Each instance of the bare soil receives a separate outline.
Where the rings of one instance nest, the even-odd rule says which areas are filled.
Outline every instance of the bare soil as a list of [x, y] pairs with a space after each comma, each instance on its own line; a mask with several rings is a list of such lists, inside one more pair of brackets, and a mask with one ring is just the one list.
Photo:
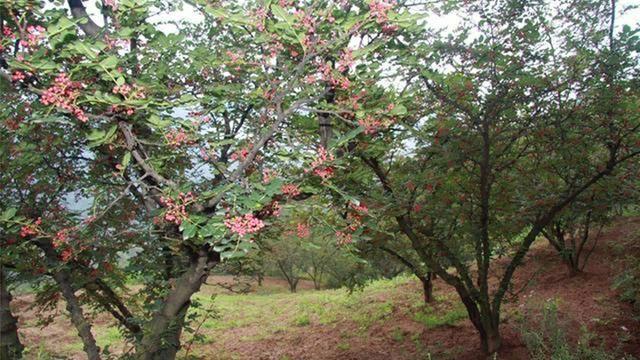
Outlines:
[[[571, 277], [553, 249], [544, 242], [537, 243], [516, 273], [513, 288], [521, 290], [504, 305], [502, 331], [504, 345], [497, 359], [530, 359], [520, 336], [520, 320], [526, 314], [535, 320], [541, 304], [551, 299], [557, 299], [562, 323], [573, 343], [580, 338], [582, 326], [597, 336], [593, 341], [611, 349], [621, 345], [626, 353], [640, 357], [640, 322], [634, 319], [631, 305], [620, 301], [612, 285], [614, 279], [624, 268], [626, 255], [630, 253], [640, 254], [640, 218], [621, 219], [604, 231], [584, 272]], [[467, 319], [452, 324], [429, 329], [415, 320], [408, 311], [414, 304], [395, 295], [402, 293], [421, 293], [419, 281], [404, 283], [370, 301], [394, 301], [392, 314], [364, 329], [355, 321], [344, 319], [328, 324], [312, 323], [306, 326], [291, 326], [268, 337], [254, 337], [260, 329], [259, 325], [246, 326], [225, 330], [224, 341], [216, 341], [200, 346], [198, 353], [205, 359], [355, 359], [361, 360], [414, 359], [456, 359], [467, 360], [484, 359], [476, 331]], [[84, 359], [78, 339], [61, 306], [56, 312], [40, 313], [27, 307], [34, 298], [30, 295], [16, 296], [13, 305], [20, 321], [20, 334], [24, 343], [36, 350], [40, 344], [47, 343], [47, 350], [67, 359]], [[434, 288], [437, 297], [455, 300], [455, 291], [440, 280], [436, 280]], [[280, 279], [266, 278], [262, 286], [286, 289], [286, 282]], [[55, 315], [55, 322], [44, 328], [36, 326], [37, 320], [49, 315]], [[100, 314], [93, 319], [95, 323], [104, 325], [111, 321], [106, 315]], [[224, 276], [212, 276], [207, 283], [228, 282], [232, 279]], [[204, 293], [218, 293], [226, 290], [211, 284], [204, 289]], [[301, 282], [298, 288], [302, 291], [313, 291], [313, 283]], [[507, 265], [506, 259], [497, 259], [494, 268], [500, 269]], [[291, 315], [283, 314], [282, 324], [287, 324]]]

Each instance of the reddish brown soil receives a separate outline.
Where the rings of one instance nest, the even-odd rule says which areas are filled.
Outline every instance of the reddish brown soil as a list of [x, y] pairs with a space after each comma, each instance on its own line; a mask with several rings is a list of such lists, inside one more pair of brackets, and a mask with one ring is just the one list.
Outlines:
[[[504, 321], [501, 327], [504, 345], [496, 358], [510, 360], [529, 359], [528, 352], [520, 338], [520, 325], [514, 318], [516, 313], [521, 312], [526, 308], [540, 309], [540, 304], [549, 299], [559, 299], [560, 320], [567, 332], [568, 338], [574, 345], [581, 335], [580, 326], [585, 326], [601, 340], [607, 348], [615, 348], [623, 335], [629, 338], [621, 348], [627, 353], [640, 358], [640, 322], [633, 320], [631, 305], [620, 301], [612, 287], [613, 280], [621, 272], [624, 265], [623, 256], [612, 249], [619, 243], [627, 253], [634, 251], [640, 256], [640, 246], [637, 235], [640, 230], [640, 218], [618, 220], [608, 231], [603, 233], [583, 273], [571, 277], [553, 249], [545, 243], [540, 243], [532, 249], [515, 275], [513, 289], [525, 289], [503, 307]], [[486, 359], [482, 354], [477, 333], [468, 320], [460, 321], [457, 325], [426, 329], [402, 311], [397, 311], [386, 322], [372, 326], [364, 336], [352, 335], [358, 333], [357, 324], [341, 322], [337, 325], [309, 326], [280, 336], [250, 343], [245, 342], [225, 343], [225, 350], [232, 352], [244, 359], [341, 359], [375, 360], [398, 359], [425, 359], [430, 353], [435, 360], [440, 358], [467, 360]], [[436, 296], [449, 294], [454, 290], [438, 279], [435, 284]], [[497, 260], [496, 269], [506, 266], [507, 260]], [[406, 285], [413, 287], [413, 291], [420, 292], [418, 282]], [[403, 341], [393, 337], [394, 332], [403, 336]], [[413, 334], [418, 334], [418, 338], [410, 341]], [[347, 338], [348, 346], [341, 346]], [[533, 314], [533, 320], [540, 314]]]
[[[616, 291], [612, 289], [613, 280], [624, 269], [624, 255], [631, 253], [640, 254], [640, 218], [620, 219], [604, 233], [590, 259], [584, 273], [570, 278], [554, 250], [541, 241], [532, 249], [515, 275], [514, 289], [525, 289], [503, 306], [503, 323], [501, 327], [504, 343], [497, 359], [529, 359], [528, 353], [520, 338], [520, 324], [517, 320], [526, 309], [535, 318], [540, 305], [549, 299], [558, 299], [561, 322], [573, 344], [580, 336], [580, 327], [585, 326], [610, 348], [620, 345], [620, 338], [627, 338], [621, 345], [625, 352], [640, 358], [640, 322], [633, 319], [631, 306], [618, 300]], [[453, 326], [443, 326], [428, 330], [406, 311], [413, 305], [395, 302], [392, 315], [364, 330], [352, 321], [346, 320], [327, 325], [314, 324], [287, 330], [267, 338], [249, 341], [241, 339], [256, 332], [256, 328], [241, 328], [229, 330], [227, 340], [205, 345], [205, 359], [233, 358], [248, 359], [357, 359], [361, 360], [414, 359], [426, 359], [431, 354], [434, 359], [455, 359], [468, 360], [483, 359], [476, 331], [468, 320], [459, 321]], [[21, 334], [28, 344], [38, 344], [40, 339], [54, 339], [58, 342], [78, 343], [73, 331], [63, 323], [37, 331], [32, 327]], [[24, 311], [30, 297], [17, 297], [15, 306], [22, 311], [22, 321], [32, 321], [38, 316], [31, 311]], [[435, 284], [437, 297], [455, 297], [452, 288], [438, 279]], [[411, 282], [395, 288], [397, 292], [421, 292], [419, 283]], [[265, 286], [286, 287], [284, 280], [266, 279]], [[507, 261], [503, 259], [494, 263], [496, 271], [504, 267]], [[212, 277], [209, 282], [226, 281], [228, 277]], [[311, 289], [312, 283], [301, 283], [300, 289]], [[218, 292], [215, 287], [208, 287], [204, 292]], [[395, 294], [384, 293], [380, 301]]]

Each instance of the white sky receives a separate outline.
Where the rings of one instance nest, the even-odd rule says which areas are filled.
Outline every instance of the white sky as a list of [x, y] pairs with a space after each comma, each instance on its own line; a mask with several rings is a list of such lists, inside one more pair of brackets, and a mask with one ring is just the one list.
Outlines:
[[[195, 23], [202, 21], [204, 18], [199, 12], [194, 10], [190, 5], [185, 4], [183, 10], [174, 12], [169, 14], [162, 14], [153, 18], [159, 22], [164, 22], [172, 20], [189, 20]], [[455, 14], [449, 14], [444, 16], [438, 15], [432, 15], [427, 18], [427, 23], [431, 27], [440, 29], [443, 28], [454, 28], [461, 24], [463, 19]], [[636, 8], [617, 18], [617, 28], [621, 28], [624, 25], [636, 25], [640, 24], [640, 8]], [[88, 2], [84, 5], [87, 7], [87, 11], [98, 25], [103, 25], [103, 19], [97, 7], [98, 2]], [[640, 0], [619, 0], [617, 3], [617, 8], [622, 9], [628, 6], [635, 6], [640, 7]], [[160, 30], [167, 33], [175, 31], [175, 27], [170, 24], [161, 24]]]

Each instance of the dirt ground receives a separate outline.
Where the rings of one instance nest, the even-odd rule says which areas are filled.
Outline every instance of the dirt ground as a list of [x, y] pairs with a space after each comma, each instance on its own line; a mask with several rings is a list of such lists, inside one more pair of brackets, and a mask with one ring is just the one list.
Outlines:
[[[636, 249], [627, 248], [625, 254], [634, 251], [640, 253], [639, 233], [640, 229], [640, 218], [618, 220], [609, 230], [604, 231], [583, 273], [570, 278], [565, 267], [552, 248], [545, 243], [539, 244], [528, 254], [523, 265], [516, 273], [513, 289], [521, 289], [527, 284], [518, 297], [505, 305], [505, 317], [501, 330], [504, 340], [498, 359], [518, 360], [530, 358], [520, 338], [519, 324], [512, 318], [528, 304], [542, 303], [548, 299], [559, 299], [559, 314], [568, 331], [567, 337], [575, 343], [579, 339], [581, 326], [585, 326], [603, 340], [609, 349], [617, 346], [621, 337], [629, 337], [621, 349], [626, 352], [640, 358], [640, 323], [630, 316], [632, 309], [631, 305], [618, 300], [616, 291], [612, 289], [613, 278], [620, 273], [624, 263], [613, 247], [624, 240], [636, 240]], [[469, 320], [461, 321], [455, 326], [426, 329], [399, 311], [397, 316], [392, 316], [384, 323], [373, 326], [365, 337], [349, 337], [349, 349], [339, 346], [346, 335], [356, 331], [356, 324], [342, 323], [338, 326], [311, 326], [277, 337], [255, 342], [249, 345], [239, 341], [234, 344], [226, 344], [227, 349], [247, 359], [352, 359], [356, 360], [421, 359], [425, 352], [413, 343], [392, 338], [397, 328], [406, 337], [419, 333], [420, 342], [429, 346], [434, 359], [449, 358], [464, 360], [483, 359], [478, 336]], [[454, 290], [437, 279], [434, 286], [436, 295], [446, 295]], [[407, 284], [411, 291], [420, 292], [419, 283]]]
[[[635, 253], [640, 255], [640, 218], [628, 218], [619, 220], [604, 232], [584, 272], [571, 278], [551, 247], [542, 242], [536, 244], [516, 273], [513, 289], [524, 289], [504, 305], [502, 331], [504, 345], [498, 355], [498, 359], [529, 359], [528, 353], [521, 340], [518, 318], [522, 317], [524, 312], [550, 299], [557, 299], [562, 323], [568, 331], [568, 337], [574, 342], [579, 339], [582, 325], [596, 335], [595, 341], [603, 340], [606, 347], [613, 348], [620, 344], [625, 352], [640, 358], [640, 322], [633, 319], [631, 306], [618, 300], [616, 291], [612, 289], [613, 280], [625, 267], [624, 254]], [[420, 294], [419, 282], [409, 281], [371, 301], [384, 301], [394, 298], [393, 314], [363, 330], [355, 321], [343, 320], [327, 324], [311, 323], [307, 326], [288, 328], [271, 336], [246, 339], [259, 330], [258, 324], [225, 331], [225, 340], [201, 346], [205, 359], [360, 359], [364, 360], [411, 359], [424, 359], [427, 354], [434, 359], [482, 359], [478, 335], [467, 319], [452, 324], [429, 329], [417, 321], [407, 311], [412, 305], [409, 300], [397, 300], [396, 293]], [[27, 306], [33, 300], [31, 295], [16, 296], [13, 305], [20, 318], [21, 337], [24, 343], [34, 349], [40, 344], [53, 342], [68, 355], [61, 358], [83, 359], [77, 338], [68, 321], [63, 316], [57, 316], [54, 323], [44, 328], [36, 326], [37, 320], [52, 313], [40, 314]], [[435, 293], [437, 297], [455, 299], [453, 289], [439, 280], [435, 281]], [[262, 286], [286, 289], [286, 281], [268, 277]], [[223, 276], [211, 276], [207, 283], [229, 282], [231, 278]], [[93, 322], [107, 326], [110, 320], [104, 315], [98, 315]], [[301, 282], [298, 289], [312, 292], [312, 282]], [[204, 288], [204, 293], [217, 293], [222, 288], [210, 285]], [[505, 267], [505, 259], [496, 261], [496, 270]], [[29, 355], [37, 358], [35, 350]]]

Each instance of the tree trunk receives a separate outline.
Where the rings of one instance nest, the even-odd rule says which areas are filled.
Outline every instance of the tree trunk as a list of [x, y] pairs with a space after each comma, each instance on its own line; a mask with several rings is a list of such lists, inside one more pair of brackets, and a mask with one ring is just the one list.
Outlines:
[[5, 359], [10, 360], [22, 358], [22, 352], [24, 348], [19, 339], [18, 333], [17, 318], [12, 313], [10, 307], [12, 296], [8, 289], [8, 284], [5, 277], [4, 269], [0, 264], [0, 359]]
[[185, 318], [191, 303], [189, 300], [182, 307], [172, 323], [171, 321], [165, 332], [163, 332], [160, 341], [160, 345], [154, 353], [150, 355], [153, 357], [146, 357], [146, 354], [142, 354], [144, 359], [151, 359], [164, 360], [175, 359], [181, 347], [180, 338], [181, 336]]
[[313, 281], [315, 291], [316, 290], [321, 290], [322, 284], [322, 276], [323, 272], [320, 270], [318, 270], [317, 266], [313, 265], [313, 271], [311, 276]]
[[456, 289], [468, 313], [470, 320], [479, 333], [482, 349], [486, 355], [490, 355], [498, 351], [501, 346], [501, 338], [499, 330], [499, 314], [495, 314], [492, 312], [482, 313], [475, 302], [465, 289]]
[[425, 303], [429, 303], [433, 302], [434, 298], [433, 297], [433, 286], [431, 273], [430, 272], [423, 276], [419, 276], [419, 278], [422, 284], [424, 301]]
[[570, 259], [564, 259], [564, 263], [566, 264], [568, 272], [568, 276], [570, 277], [574, 277], [575, 276], [581, 272], [581, 270], [578, 265], [578, 259], [568, 258]]
[[50, 242], [42, 241], [37, 244], [44, 253], [48, 263], [52, 269], [58, 267], [62, 268], [53, 273], [52, 276], [59, 288], [66, 303], [66, 308], [69, 313], [72, 323], [78, 332], [83, 344], [83, 349], [87, 355], [89, 360], [96, 360], [100, 359], [100, 351], [97, 345], [94, 337], [91, 331], [91, 325], [86, 319], [72, 283], [72, 278], [70, 273], [58, 259], [58, 254]]
[[54, 279], [60, 288], [66, 303], [66, 308], [70, 315], [72, 323], [76, 328], [83, 343], [83, 348], [89, 359], [90, 360], [95, 360], [100, 359], [100, 352], [93, 335], [91, 332], [91, 326], [85, 317], [82, 309], [71, 283], [70, 277], [67, 271], [62, 270], [53, 274]]
[[501, 338], [498, 327], [491, 326], [484, 330], [484, 337], [482, 332], [480, 332], [481, 336], [481, 342], [483, 350], [485, 354], [490, 355], [496, 353], [500, 348], [502, 343]]
[[162, 307], [154, 316], [148, 325], [148, 329], [137, 352], [141, 359], [148, 360], [157, 360], [174, 359], [181, 346], [180, 339], [186, 314], [191, 304], [191, 296], [198, 291], [206, 279], [212, 267], [219, 262], [219, 254], [211, 251], [207, 247], [203, 247], [192, 257], [190, 267], [185, 273], [175, 280], [174, 286], [165, 299]]
[[291, 293], [295, 293], [297, 292], [297, 288], [298, 280], [297, 278], [292, 278], [290, 282], [289, 280], [289, 285], [290, 291]]

